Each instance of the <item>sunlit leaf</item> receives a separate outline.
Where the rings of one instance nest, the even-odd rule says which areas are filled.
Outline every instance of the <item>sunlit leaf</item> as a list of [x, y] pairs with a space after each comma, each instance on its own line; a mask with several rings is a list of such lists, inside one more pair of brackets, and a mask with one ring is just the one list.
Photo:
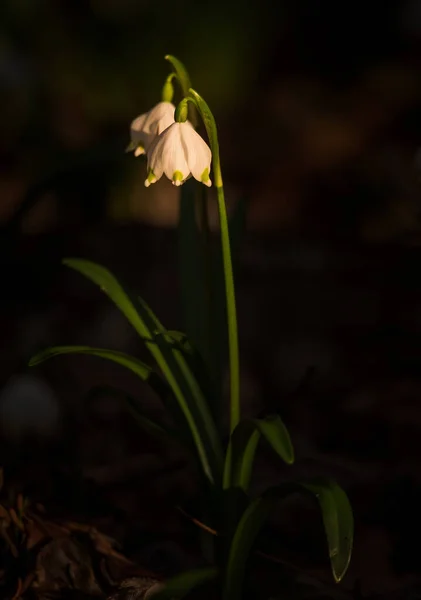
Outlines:
[[[187, 424], [196, 448], [204, 473], [209, 480], [213, 482], [215, 476], [214, 472], [220, 459], [216, 453], [218, 441], [216, 431], [205, 402], [197, 389], [197, 385], [181, 352], [170, 343], [171, 339], [148, 305], [143, 300], [137, 299], [138, 310], [123, 288], [110, 271], [100, 265], [81, 259], [65, 259], [62, 263], [79, 272], [99, 286], [117, 306], [135, 329], [156, 361], [174, 395]], [[161, 331], [161, 336], [154, 336], [154, 330]]]
[[152, 310], [142, 298], [138, 298], [139, 307], [139, 311], [142, 317], [154, 333], [155, 339], [163, 352], [169, 353], [174, 360], [192, 397], [192, 401], [190, 404], [190, 409], [195, 416], [196, 422], [200, 423], [203, 427], [212, 449], [212, 454], [216, 461], [216, 465], [219, 470], [222, 466], [222, 451], [221, 444], [215, 424], [206, 399], [198, 380], [195, 375], [194, 369], [191, 365], [191, 360], [193, 357], [193, 353], [188, 353], [188, 360], [186, 357], [186, 348], [194, 349], [188, 340], [184, 339], [184, 350], [179, 348], [180, 333], [178, 331], [174, 340], [174, 333], [167, 331]]
[[256, 419], [252, 420], [253, 424], [260, 433], [263, 438], [267, 441], [272, 448], [285, 463], [290, 464], [294, 463], [294, 451], [290, 436], [288, 431], [280, 417], [277, 414], [263, 419]]
[[353, 547], [354, 525], [353, 511], [348, 498], [344, 490], [335, 481], [330, 480], [326, 481], [318, 481], [302, 484], [308, 491], [315, 495], [319, 504], [321, 511], [329, 549], [329, 555], [333, 576], [336, 582], [340, 582], [343, 578], [349, 566]]
[[348, 568], [352, 552], [354, 529], [353, 512], [345, 492], [336, 482], [328, 480], [313, 480], [308, 482], [294, 482], [280, 485], [270, 489], [250, 504], [241, 518], [232, 540], [229, 553], [229, 558], [226, 570], [223, 594], [223, 600], [240, 600], [243, 586], [247, 560], [257, 537], [265, 522], [277, 505], [277, 501], [292, 493], [303, 492], [316, 498], [320, 507], [328, 543], [330, 560], [334, 579], [337, 583], [342, 580]]
[[[122, 352], [112, 350], [82, 346], [58, 346], [49, 348], [32, 357], [29, 362], [29, 366], [35, 366], [55, 356], [72, 354], [93, 356], [111, 361], [125, 367], [137, 375], [153, 389], [158, 395], [162, 401], [165, 407], [171, 409], [170, 395], [171, 391], [163, 380], [147, 365], [141, 361], [133, 357]], [[151, 433], [158, 435], [163, 433], [170, 434], [163, 430], [162, 426], [154, 423], [142, 413], [139, 403], [122, 392], [119, 394], [124, 398], [128, 407], [135, 416], [138, 422]], [[102, 390], [115, 395], [119, 392], [110, 386], [102, 386]]]
[[249, 489], [255, 455], [260, 438], [264, 438], [283, 461], [291, 465], [294, 461], [294, 451], [288, 431], [278, 414], [261, 419], [248, 419], [241, 421], [233, 433], [230, 442], [226, 458], [224, 473], [224, 489], [233, 486], [241, 487], [245, 491]]
[[55, 346], [47, 349], [37, 354], [29, 360], [29, 366], [35, 366], [49, 359], [59, 355], [68, 354], [81, 354], [94, 356], [110, 360], [127, 368], [140, 377], [143, 381], [147, 381], [153, 372], [152, 368], [141, 361], [133, 357], [122, 352], [112, 350], [82, 346]]
[[351, 505], [345, 491], [334, 480], [316, 478], [308, 481], [287, 483], [268, 490], [263, 496], [270, 498], [282, 498], [291, 493], [303, 492], [312, 498], [317, 500], [321, 513], [327, 540], [329, 556], [334, 580], [340, 583], [348, 569], [352, 553], [354, 532], [354, 519]]
[[256, 450], [261, 436], [260, 432], [248, 421], [242, 420], [233, 432], [226, 454], [225, 461], [223, 484], [224, 489], [228, 489], [231, 487], [239, 487], [246, 492], [248, 491], [251, 479]]

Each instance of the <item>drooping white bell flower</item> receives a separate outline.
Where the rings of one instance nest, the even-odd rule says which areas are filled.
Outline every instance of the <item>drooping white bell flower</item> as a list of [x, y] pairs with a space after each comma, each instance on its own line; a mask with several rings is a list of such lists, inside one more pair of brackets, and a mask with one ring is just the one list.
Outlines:
[[192, 175], [195, 179], [203, 183], [207, 186], [211, 186], [211, 181], [209, 177], [212, 154], [210, 148], [203, 139], [195, 130], [189, 121], [184, 122], [175, 122], [160, 134], [149, 147], [147, 151], [148, 163], [148, 176], [145, 182], [146, 187], [159, 180], [164, 173], [171, 180], [174, 185], [179, 186]]
[[139, 116], [131, 122], [130, 129], [131, 142], [126, 151], [134, 151], [135, 156], [139, 156], [145, 153], [150, 145], [155, 139], [159, 135], [174, 122], [174, 116], [175, 106], [170, 102], [160, 102], [149, 111]]

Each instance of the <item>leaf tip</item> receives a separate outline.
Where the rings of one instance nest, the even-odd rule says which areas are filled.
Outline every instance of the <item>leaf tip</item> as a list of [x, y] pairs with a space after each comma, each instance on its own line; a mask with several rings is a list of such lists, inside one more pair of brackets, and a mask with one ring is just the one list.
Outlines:
[[287, 465], [293, 465], [295, 462], [295, 457], [293, 452], [285, 461]]
[[332, 572], [335, 583], [340, 583], [343, 579], [347, 572], [351, 561], [352, 545], [347, 555], [345, 561], [338, 561], [339, 564], [335, 564], [335, 557], [338, 553], [335, 554], [335, 556], [330, 556], [331, 560], [331, 564]]
[[74, 266], [81, 262], [81, 260], [76, 258], [68, 257], [63, 259], [62, 258], [61, 264], [62, 262], [62, 265], [72, 268], [74, 268]]
[[335, 583], [340, 583], [345, 575], [347, 571], [348, 566], [349, 562], [347, 565], [338, 572], [337, 572], [335, 568], [332, 568], [332, 572]]
[[42, 352], [40, 352], [36, 354], [29, 359], [28, 364], [29, 367], [33, 367], [36, 366], [44, 361], [44, 353]]

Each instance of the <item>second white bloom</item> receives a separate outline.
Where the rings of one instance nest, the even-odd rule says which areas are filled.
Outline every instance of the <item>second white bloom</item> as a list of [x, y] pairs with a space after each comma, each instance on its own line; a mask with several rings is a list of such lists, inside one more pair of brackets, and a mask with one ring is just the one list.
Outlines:
[[160, 102], [149, 111], [141, 115], [132, 121], [130, 129], [131, 139], [131, 143], [127, 150], [134, 150], [135, 156], [139, 156], [145, 152], [158, 135], [162, 133], [166, 128], [174, 122], [174, 116], [175, 106], [170, 102]]

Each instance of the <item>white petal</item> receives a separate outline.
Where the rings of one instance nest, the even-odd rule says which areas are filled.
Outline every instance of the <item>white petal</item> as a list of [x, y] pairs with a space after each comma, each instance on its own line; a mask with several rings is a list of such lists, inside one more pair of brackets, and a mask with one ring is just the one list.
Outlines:
[[143, 130], [149, 134], [158, 135], [174, 122], [174, 116], [175, 106], [169, 102], [160, 102], [150, 110], [143, 124]]
[[147, 149], [159, 134], [165, 130], [170, 125], [174, 122], [174, 115], [175, 107], [172, 103], [166, 102], [160, 102], [149, 111], [136, 118], [131, 124], [131, 139], [134, 144], [142, 144]]
[[164, 171], [167, 177], [171, 180], [173, 180], [175, 171], [182, 174], [182, 182], [186, 179], [190, 172], [190, 170], [188, 166], [185, 148], [182, 142], [181, 134], [182, 124], [180, 123], [175, 123], [168, 129], [164, 167]]
[[149, 153], [150, 158], [149, 161], [150, 166], [157, 175], [163, 171], [170, 180], [173, 180], [174, 173], [178, 171], [182, 173], [183, 180], [188, 176], [189, 172], [184, 150], [180, 138], [180, 123], [172, 123], [157, 139]]
[[174, 123], [174, 119], [175, 107], [172, 103], [168, 103], [162, 102], [160, 110], [157, 115], [156, 132], [159, 135], [172, 124]]
[[165, 143], [165, 139], [162, 134], [160, 136], [156, 136], [154, 140], [147, 150], [148, 164], [148, 169], [153, 171], [157, 179], [160, 179], [164, 171], [162, 156], [163, 152], [163, 147]]
[[[210, 172], [210, 168], [212, 156], [210, 148], [199, 134], [193, 129], [185, 127], [181, 131], [181, 135], [186, 149], [188, 166], [194, 178], [199, 181], [202, 181], [202, 176], [205, 171]], [[209, 179], [203, 183], [210, 185]]]
[[131, 130], [137, 132], [142, 130], [145, 122], [149, 114], [149, 112], [148, 112], [139, 116], [132, 121], [131, 126]]
[[136, 145], [144, 141], [143, 127], [149, 113], [144, 113], [132, 121], [130, 128], [131, 141]]

